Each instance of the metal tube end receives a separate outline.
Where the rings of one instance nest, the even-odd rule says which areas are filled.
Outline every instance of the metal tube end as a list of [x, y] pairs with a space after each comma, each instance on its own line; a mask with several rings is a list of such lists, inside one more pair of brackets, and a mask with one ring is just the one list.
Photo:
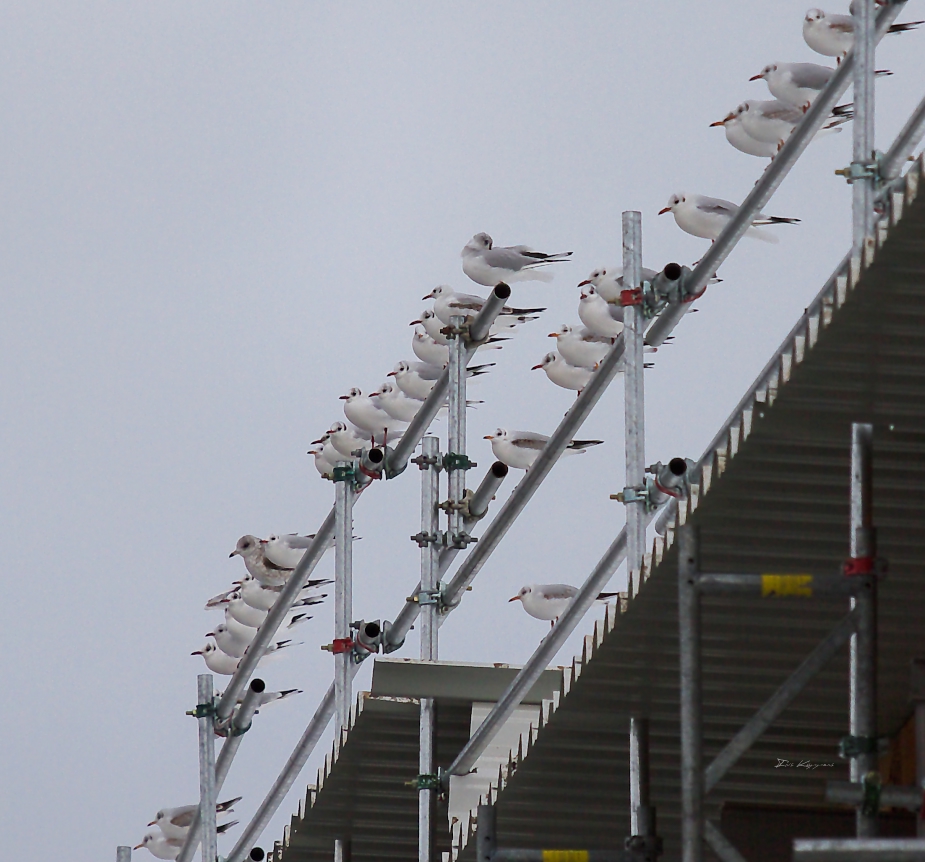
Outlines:
[[256, 678], [250, 681], [250, 687], [251, 691], [257, 694], [263, 693], [266, 689], [266, 685], [264, 681], [260, 678]]
[[253, 862], [262, 862], [265, 858], [266, 855], [262, 848], [258, 847], [251, 848], [251, 850], [247, 858]]
[[510, 286], [500, 281], [494, 288], [493, 291], [494, 295], [499, 299], [506, 300], [511, 296], [511, 290]]
[[671, 281], [677, 281], [682, 276], [682, 269], [681, 265], [675, 262], [671, 262], [666, 264], [663, 270], [663, 273], [666, 278]]
[[498, 479], [502, 479], [506, 477], [509, 471], [508, 466], [502, 462], [496, 460], [490, 468], [492, 474]]

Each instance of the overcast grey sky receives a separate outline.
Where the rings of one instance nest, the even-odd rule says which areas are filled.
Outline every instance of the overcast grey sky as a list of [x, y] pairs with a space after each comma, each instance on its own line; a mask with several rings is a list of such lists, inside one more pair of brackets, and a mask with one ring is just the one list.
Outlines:
[[[495, 357], [497, 370], [469, 391], [486, 402], [469, 416], [470, 453], [483, 470], [492, 460], [483, 435], [498, 425], [551, 433], [572, 397], [530, 369], [553, 344], [546, 333], [577, 318], [577, 283], [596, 267], [619, 262], [621, 210], [642, 210], [646, 266], [696, 260], [707, 246], [656, 214], [675, 190], [742, 199], [765, 163], [733, 150], [710, 124], [747, 97], [767, 98], [763, 83], [747, 80], [771, 60], [817, 60], [800, 37], [806, 1], [594, 3], [19, 2], [6, 2], [0, 56], [3, 297], [2, 468], [6, 600], [2, 604], [6, 732], [0, 786], [6, 857], [108, 860], [119, 843], [137, 844], [158, 807], [191, 803], [198, 793], [195, 722], [183, 714], [194, 702], [202, 635], [219, 620], [201, 605], [244, 571], [228, 554], [241, 534], [314, 530], [332, 504], [333, 487], [318, 478], [305, 449], [341, 413], [337, 397], [352, 386], [374, 389], [398, 359], [411, 358], [409, 322], [436, 283], [472, 290], [460, 269], [459, 250], [474, 232], [486, 229], [498, 243], [576, 252], [551, 284], [516, 285], [514, 301], [550, 309]], [[779, 229], [780, 246], [745, 240], [647, 375], [648, 460], [698, 455], [848, 246], [850, 189], [831, 172], [850, 160], [850, 132], [814, 142], [767, 210], [804, 223]], [[522, 662], [548, 628], [504, 601], [527, 581], [581, 582], [623, 523], [623, 511], [607, 495], [623, 487], [622, 386], [615, 383], [581, 433], [608, 444], [559, 464], [441, 633], [442, 658]], [[323, 607], [289, 657], [261, 673], [270, 686], [306, 689], [298, 699], [260, 716], [245, 742], [222, 796], [244, 794], [238, 816], [250, 818], [330, 680], [331, 607]], [[356, 509], [356, 617], [393, 617], [417, 578], [418, 473], [370, 489]], [[878, 82], [878, 144], [884, 149], [921, 95], [925, 72], [925, 31], [884, 40], [877, 64], [897, 73]], [[279, 838], [330, 742], [319, 749], [261, 843]]]

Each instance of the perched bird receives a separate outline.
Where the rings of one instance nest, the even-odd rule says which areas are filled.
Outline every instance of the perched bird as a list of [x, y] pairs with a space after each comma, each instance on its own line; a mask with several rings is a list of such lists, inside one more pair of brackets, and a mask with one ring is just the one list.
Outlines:
[[531, 370], [543, 370], [550, 381], [563, 388], [580, 393], [591, 379], [594, 369], [569, 364], [559, 353], [553, 351], [546, 354], [541, 362], [533, 366]]
[[321, 445], [321, 459], [326, 464], [336, 465], [338, 461], [344, 460], [353, 461], [357, 459], [350, 457], [346, 457], [341, 454], [333, 444], [331, 432], [329, 431], [324, 434], [317, 440], [311, 442], [313, 446]]
[[[288, 689], [279, 691], [264, 691], [258, 697], [258, 710], [270, 705], [277, 703], [292, 696], [303, 693], [303, 690], [293, 689]], [[237, 704], [239, 705], [243, 702], [246, 692], [242, 692], [237, 699]], [[221, 692], [217, 692], [215, 697], [220, 698], [224, 695]]]
[[[518, 594], [508, 600], [509, 602], [520, 601], [528, 614], [536, 619], [550, 621], [554, 624], [557, 619], [568, 607], [578, 592], [578, 588], [565, 584], [533, 584], [522, 587]], [[612, 592], [602, 593], [598, 595], [597, 600], [605, 600], [619, 594]]]
[[368, 396], [364, 396], [359, 388], [353, 387], [347, 394], [339, 397], [344, 401], [344, 412], [347, 419], [359, 428], [369, 434], [372, 441], [382, 440], [384, 445], [390, 439], [394, 440], [401, 437], [407, 423], [395, 419], [375, 404]]
[[533, 250], [524, 245], [494, 248], [491, 236], [484, 232], [475, 234], [461, 251], [463, 272], [471, 279], [481, 285], [493, 287], [499, 283], [510, 283], [518, 281], [533, 280], [548, 282], [554, 278], [550, 272], [538, 271], [538, 267], [566, 260], [573, 252], [549, 254]]
[[564, 360], [573, 366], [588, 368], [594, 368], [609, 352], [615, 342], [615, 338], [598, 336], [586, 327], [576, 327], [564, 324], [556, 331], [549, 333], [549, 337], [555, 337], [557, 341], [557, 350]]
[[[853, 15], [835, 14], [827, 13], [820, 9], [814, 7], [806, 13], [803, 24], [803, 36], [806, 43], [812, 50], [822, 55], [838, 58], [838, 63], [850, 51], [854, 44], [855, 22]], [[915, 21], [891, 25], [887, 32], [893, 34], [907, 31], [915, 28], [925, 22]]]
[[[240, 595], [246, 605], [256, 610], [269, 611], [275, 603], [283, 589], [283, 585], [271, 586], [262, 584], [248, 574], [241, 582], [239, 589]], [[311, 591], [319, 586], [332, 583], [331, 579], [314, 579], [308, 581], [299, 596], [307, 597]]]
[[[453, 316], [462, 316], [468, 319], [473, 319], [480, 313], [487, 300], [477, 295], [457, 293], [446, 285], [439, 285], [423, 298], [434, 300], [433, 312], [444, 325], [449, 325]], [[545, 311], [546, 307], [524, 308], [516, 308], [504, 305], [499, 315], [502, 319], [510, 319], [514, 322], [524, 322], [528, 319], [536, 319], [535, 316]]]
[[753, 156], [773, 158], [779, 150], [777, 142], [760, 141], [752, 137], [745, 128], [741, 117], [741, 113], [736, 110], [731, 112], [723, 119], [710, 124], [710, 127], [723, 127], [727, 142], [740, 151]]
[[306, 452], [314, 457], [314, 464], [317, 471], [322, 478], [329, 479], [333, 479], [335, 464], [331, 462], [324, 456], [324, 445], [315, 445]]
[[[387, 376], [394, 377], [399, 388], [409, 397], [421, 401], [425, 400], [444, 371], [444, 367], [421, 362], [416, 363], [404, 361], [399, 361]], [[496, 363], [487, 363], [476, 366], [467, 367], [467, 378], [472, 378], [486, 373]]]
[[[358, 429], [349, 426], [341, 421], [336, 421], [326, 433], [329, 437], [330, 444], [339, 455], [332, 463], [336, 463], [337, 460], [352, 460], [356, 457], [353, 453], [359, 450], [365, 453], [370, 447], [370, 440]], [[316, 444], [322, 440], [312, 442]]]
[[[509, 467], [526, 470], [533, 464], [548, 441], [550, 437], [535, 432], [510, 430], [499, 428], [492, 434], [486, 435], [484, 439], [490, 440], [494, 457]], [[572, 440], [562, 455], [582, 454], [588, 447], [601, 444], [602, 440]]]
[[[242, 658], [257, 634], [258, 629], [244, 626], [238, 626], [233, 629], [225, 622], [215, 627], [213, 631], [206, 634], [207, 637], [213, 637], [218, 648], [226, 655], [235, 658]], [[266, 653], [270, 653], [289, 645], [292, 641], [286, 640], [271, 644], [266, 649]], [[299, 615], [301, 622], [311, 618], [306, 615]]]
[[[181, 838], [168, 837], [158, 830], [149, 830], [144, 836], [142, 842], [134, 847], [135, 850], [145, 848], [149, 850], [156, 858], [164, 860], [176, 860], [186, 840], [186, 834]], [[238, 821], [217, 825], [216, 831], [219, 835], [236, 825]]]
[[[146, 825], [151, 826], [156, 826], [160, 829], [164, 836], [170, 838], [185, 839], [191, 824], [199, 808], [198, 804], [162, 809], [158, 811], [154, 820]], [[215, 804], [216, 814], [231, 813], [233, 805], [241, 800], [241, 796]]]
[[[697, 194], [687, 194], [682, 192], [672, 195], [666, 207], [659, 211], [659, 215], [669, 212], [673, 213], [677, 225], [683, 230], [693, 236], [715, 240], [726, 226], [738, 210], [738, 205], [728, 201]], [[799, 219], [770, 216], [759, 213], [752, 220], [752, 225], [789, 224], [799, 224]], [[774, 243], [778, 242], [778, 237], [750, 226], [746, 231], [746, 235], [761, 240]]]
[[376, 399], [376, 403], [387, 413], [395, 419], [406, 422], [411, 422], [422, 406], [422, 402], [405, 395], [395, 382], [388, 380], [382, 384], [378, 390], [372, 393], [370, 397]]
[[[578, 284], [579, 288], [589, 285], [594, 287], [596, 292], [607, 302], [613, 304], [618, 308], [620, 315], [617, 319], [622, 320], [621, 292], [625, 289], [622, 267], [608, 267], [594, 270], [587, 278]], [[642, 267], [642, 280], [651, 282], [658, 275], [657, 271]]]
[[420, 361], [433, 365], [445, 366], [449, 360], [449, 344], [439, 344], [429, 336], [423, 326], [416, 325], [412, 340], [412, 350]]
[[[270, 562], [283, 568], [295, 568], [301, 560], [305, 552], [314, 542], [316, 533], [303, 536], [296, 534], [271, 534], [265, 542], [263, 548], [265, 558]], [[333, 539], [327, 543], [325, 551], [333, 547]]]
[[244, 562], [247, 570], [254, 578], [262, 583], [270, 585], [278, 585], [286, 582], [294, 567], [295, 566], [279, 566], [268, 559], [265, 553], [265, 541], [251, 535], [245, 535], [239, 539], [235, 549], [230, 553], [229, 558], [239, 555]]
[[[829, 82], [835, 70], [827, 66], [811, 63], [786, 63], [778, 62], [766, 65], [758, 74], [751, 77], [749, 81], [764, 80], [774, 98], [790, 104], [805, 111]], [[836, 107], [833, 112], [837, 115], [847, 113], [850, 109], [849, 105]], [[880, 77], [893, 75], [889, 70], [876, 70], [875, 76]]]
[[[775, 100], [749, 100], [742, 103], [732, 112], [738, 115], [744, 129], [752, 138], [768, 143], [774, 143], [779, 149], [796, 126], [804, 117], [803, 111], [784, 101]], [[842, 115], [829, 117], [817, 136], [823, 132], [838, 131], [836, 127], [850, 120], [854, 114], [846, 110]]]
[[[427, 309], [421, 313], [420, 317], [409, 324], [413, 326], [420, 324], [437, 344], [448, 345], [451, 341], [443, 331], [449, 324], [440, 319], [433, 309]], [[512, 335], [521, 324], [537, 319], [539, 314], [526, 314], [522, 315], [499, 315], [493, 323], [489, 330], [489, 337], [499, 335]]]
[[615, 338], [621, 335], [624, 327], [623, 320], [623, 307], [606, 302], [593, 286], [586, 286], [581, 290], [578, 312], [580, 318], [585, 327], [595, 335], [607, 338]]
[[[215, 674], [231, 676], [235, 673], [240, 662], [240, 658], [230, 656], [219, 649], [215, 642], [209, 641], [199, 650], [192, 652], [191, 655], [201, 655], [209, 669]], [[291, 645], [291, 641], [277, 643], [274, 652]], [[261, 663], [266, 658], [266, 654], [260, 659]]]

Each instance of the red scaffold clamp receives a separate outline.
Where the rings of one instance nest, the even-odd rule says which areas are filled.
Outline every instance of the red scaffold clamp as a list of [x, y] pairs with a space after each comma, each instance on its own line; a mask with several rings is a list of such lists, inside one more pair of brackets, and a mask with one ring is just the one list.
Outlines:
[[864, 576], [868, 575], [883, 576], [887, 573], [887, 562], [885, 560], [871, 556], [850, 558], [844, 562], [842, 570], [844, 576], [850, 577], [855, 576]]
[[335, 638], [331, 644], [322, 645], [321, 649], [328, 651], [336, 655], [345, 653], [351, 651], [354, 647], [354, 643], [353, 639], [348, 637], [349, 638]]
[[634, 288], [630, 289], [621, 290], [620, 295], [620, 305], [624, 307], [629, 306], [643, 305], [643, 292], [641, 288]]

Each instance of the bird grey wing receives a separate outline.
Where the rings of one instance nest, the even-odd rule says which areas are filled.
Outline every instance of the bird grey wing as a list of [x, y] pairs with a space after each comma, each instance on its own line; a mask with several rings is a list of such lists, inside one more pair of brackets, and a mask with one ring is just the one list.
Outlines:
[[280, 566], [271, 561], [264, 552], [263, 557], [263, 563], [266, 568], [271, 571], [290, 572], [294, 571], [294, 567], [288, 567]]
[[511, 444], [517, 448], [521, 449], [538, 451], [544, 449], [548, 438], [535, 438], [520, 437], [510, 440]]
[[186, 842], [186, 839], [173, 838], [165, 836], [165, 843], [169, 846], [173, 848], [182, 848]]
[[851, 16], [836, 14], [826, 15], [826, 21], [829, 27], [834, 31], [845, 34], [854, 34], [854, 22]]
[[483, 254], [484, 260], [489, 266], [517, 271], [521, 270], [522, 268], [542, 262], [542, 260], [531, 259], [528, 253], [515, 250], [511, 248], [496, 248], [487, 250]]
[[170, 819], [170, 823], [177, 828], [186, 828], [190, 827], [193, 821], [195, 814], [198, 809], [195, 806], [192, 811], [184, 811], [174, 816]]
[[424, 363], [418, 363], [411, 368], [424, 380], [437, 380], [442, 374], [444, 369], [440, 367]]
[[569, 599], [574, 597], [578, 591], [576, 587], [565, 584], [549, 584], [540, 586], [543, 596], [549, 599]]
[[794, 64], [791, 72], [793, 83], [798, 87], [817, 90], [822, 90], [826, 85], [835, 71], [827, 67], [812, 63]]
[[731, 216], [738, 210], [738, 206], [732, 202], [722, 199], [705, 196], [701, 196], [697, 203], [697, 209], [703, 212]]
[[281, 538], [283, 538], [290, 548], [307, 548], [311, 546], [314, 540], [314, 535], [303, 536], [296, 534], [289, 534]]
[[793, 124], [797, 123], [802, 119], [803, 115], [802, 111], [784, 102], [778, 101], [775, 103], [770, 103], [762, 112], [766, 118], [780, 120]]
[[[610, 337], [596, 335], [585, 329], [580, 339], [585, 343], [607, 345], [609, 346], [613, 344], [613, 339]], [[621, 310], [621, 320], [622, 318], [622, 308]], [[611, 315], [613, 318], [613, 313], [611, 310]]]

